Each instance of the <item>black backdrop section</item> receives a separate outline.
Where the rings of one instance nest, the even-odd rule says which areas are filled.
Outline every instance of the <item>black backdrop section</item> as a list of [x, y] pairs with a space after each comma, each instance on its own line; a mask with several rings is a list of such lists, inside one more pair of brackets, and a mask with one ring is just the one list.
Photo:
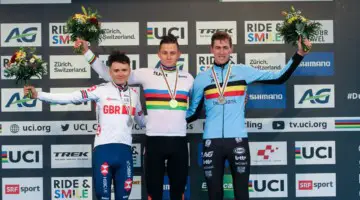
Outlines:
[[[358, 21], [360, 14], [357, 10], [360, 6], [360, 2], [356, 0], [314, 1], [252, 2], [232, 2], [226, 3], [213, 0], [154, 1], [138, 0], [125, 0], [121, 1], [109, 0], [96, 1], [92, 0], [73, 0], [71, 4], [45, 5], [0, 5], [0, 23], [41, 23], [42, 30], [41, 35], [43, 44], [36, 50], [46, 61], [53, 55], [73, 55], [72, 47], [49, 47], [49, 23], [62, 23], [72, 14], [80, 11], [81, 5], [97, 8], [103, 17], [102, 22], [139, 22], [139, 45], [133, 46], [101, 46], [93, 45], [92, 49], [99, 54], [108, 54], [116, 48], [131, 54], [139, 54], [139, 67], [148, 67], [148, 54], [156, 54], [158, 47], [147, 45], [146, 29], [148, 22], [177, 21], [188, 21], [188, 45], [181, 45], [181, 51], [188, 54], [189, 72], [196, 77], [197, 69], [196, 54], [209, 53], [209, 45], [196, 45], [196, 21], [236, 21], [237, 26], [237, 43], [234, 47], [238, 63], [245, 63], [245, 53], [286, 53], [287, 61], [295, 51], [293, 47], [282, 44], [245, 44], [245, 21], [275, 21], [283, 19], [279, 12], [293, 5], [304, 11], [305, 15], [317, 20], [333, 20], [333, 27], [334, 43], [328, 44], [314, 44], [313, 52], [334, 52], [334, 76], [294, 76], [286, 84], [286, 108], [258, 109], [248, 109], [245, 115], [249, 118], [307, 118], [312, 119], [322, 117], [358, 117], [360, 109], [358, 105], [359, 99], [348, 99], [348, 93], [359, 93], [360, 87], [357, 81], [360, 42]], [[287, 179], [286, 197], [270, 199], [325, 199], [354, 200], [359, 198], [359, 162], [360, 158], [359, 153], [360, 137], [357, 130], [347, 131], [341, 131], [333, 129], [329, 131], [304, 131], [297, 129], [292, 130], [288, 128], [286, 132], [265, 131], [261, 132], [251, 131], [249, 138], [251, 142], [266, 142], [270, 144], [274, 142], [286, 142], [287, 165], [279, 165], [253, 166], [251, 170], [252, 174], [287, 174]], [[7, 200], [11, 199], [5, 190], [4, 178], [25, 177], [43, 177], [43, 183], [43, 200], [58, 199], [53, 196], [51, 181], [51, 177], [76, 177], [91, 176], [91, 168], [67, 168], [55, 169], [51, 167], [51, 145], [68, 144], [92, 144], [94, 136], [77, 134], [73, 135], [63, 135], [59, 134], [31, 136], [21, 132], [13, 135], [3, 124], [3, 130], [0, 136], [0, 145], [42, 145], [43, 151], [43, 168], [37, 169], [12, 169], [4, 168], [4, 158], [0, 169], [2, 199]], [[335, 106], [331, 108], [320, 108], [302, 109], [294, 108], [294, 85], [303, 85], [305, 84], [331, 84], [335, 86]], [[78, 122], [86, 120], [95, 120], [94, 108], [88, 112], [51, 112], [48, 104], [44, 103], [42, 112], [8, 112], [1, 110], [0, 119], [0, 125], [6, 122], [57, 121], [65, 121], [74, 120]], [[336, 164], [325, 164], [295, 165], [295, 141], [315, 141], [313, 146], [318, 141], [335, 141]], [[297, 197], [298, 183], [295, 175], [303, 173], [336, 173], [336, 189], [330, 188], [336, 190], [336, 196], [331, 197]], [[190, 186], [190, 199], [207, 199], [206, 192], [203, 191], [203, 172], [198, 162], [200, 153], [198, 147], [201, 142], [201, 132], [188, 134], [188, 139], [190, 146], [190, 159], [191, 163], [189, 168]], [[42, 80], [33, 80], [33, 84], [48, 92], [50, 88], [79, 87], [86, 87], [103, 82], [92, 70], [90, 79], [50, 79], [50, 75], [44, 76]], [[138, 167], [134, 169], [136, 176], [142, 176], [141, 198], [146, 200], [146, 193], [142, 167]], [[9, 80], [0, 80], [0, 89], [22, 87]], [[10, 56], [17, 47], [4, 47], [0, 45], [0, 56]], [[140, 143], [143, 150], [144, 134], [136, 134], [134, 138], [134, 143]], [[268, 188], [265, 192], [269, 195], [260, 199], [269, 199], [273, 193]], [[326, 196], [327, 190], [317, 191]], [[324, 179], [323, 183], [330, 183]], [[230, 173], [226, 168], [226, 174]]]

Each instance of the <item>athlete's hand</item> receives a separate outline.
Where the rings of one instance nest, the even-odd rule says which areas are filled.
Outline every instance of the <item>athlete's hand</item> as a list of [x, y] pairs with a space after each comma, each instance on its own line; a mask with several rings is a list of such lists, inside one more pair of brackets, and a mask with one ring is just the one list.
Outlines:
[[31, 90], [31, 97], [29, 98], [36, 99], [37, 99], [38, 95], [38, 93], [34, 87], [32, 86], [24, 86], [24, 90], [23, 88], [24, 92], [23, 90], [25, 96], [27, 96]]
[[298, 49], [297, 53], [302, 56], [303, 56], [309, 53], [312, 46], [311, 42], [309, 41], [311, 40], [305, 39], [303, 42], [306, 46], [308, 49], [308, 51], [304, 51], [302, 44], [302, 39], [300, 36], [297, 43], [298, 47]]
[[77, 38], [77, 39], [74, 43], [74, 48], [79, 48], [82, 44], [82, 53], [85, 54], [89, 49], [88, 41], [83, 40], [79, 38]]

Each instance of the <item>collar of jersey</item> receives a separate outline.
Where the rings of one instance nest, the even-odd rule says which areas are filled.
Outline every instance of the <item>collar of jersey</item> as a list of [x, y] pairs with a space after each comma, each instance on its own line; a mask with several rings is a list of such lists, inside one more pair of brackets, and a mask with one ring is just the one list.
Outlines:
[[128, 89], [128, 84], [127, 81], [125, 85], [116, 84], [113, 82], [112, 81], [113, 86], [120, 90], [121, 91], [127, 91]]
[[175, 72], [176, 70], [176, 66], [174, 66], [168, 67], [161, 64], [162, 69], [166, 72]]
[[214, 62], [213, 64], [214, 64], [215, 69], [226, 69], [230, 66], [229, 65], [230, 60], [229, 59], [226, 63], [222, 64], [218, 64]]

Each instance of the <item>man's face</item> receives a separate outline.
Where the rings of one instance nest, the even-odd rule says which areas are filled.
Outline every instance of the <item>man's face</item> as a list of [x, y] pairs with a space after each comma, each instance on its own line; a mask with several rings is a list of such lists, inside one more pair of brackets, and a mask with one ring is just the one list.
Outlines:
[[176, 44], [170, 43], [166, 44], [162, 44], [159, 50], [158, 55], [159, 58], [161, 62], [164, 66], [169, 67], [176, 66], [177, 61], [179, 58], [181, 54]]
[[211, 52], [214, 56], [214, 59], [217, 64], [223, 64], [227, 62], [230, 58], [230, 56], [233, 50], [232, 46], [230, 46], [229, 40], [225, 39], [227, 40], [215, 40], [213, 46], [211, 46]]
[[129, 64], [121, 63], [117, 62], [113, 62], [110, 67], [110, 68], [109, 72], [111, 77], [114, 82], [114, 83], [118, 84], [122, 84], [122, 85], [126, 83], [129, 77], [130, 73], [130, 68]]

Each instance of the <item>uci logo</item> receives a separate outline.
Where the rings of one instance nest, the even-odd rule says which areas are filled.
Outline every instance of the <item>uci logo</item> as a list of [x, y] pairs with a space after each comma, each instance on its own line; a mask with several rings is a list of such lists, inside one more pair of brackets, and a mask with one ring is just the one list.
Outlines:
[[19, 28], [15, 28], [11, 30], [11, 31], [5, 40], [6, 43], [10, 42], [10, 40], [15, 40], [19, 43], [25, 42], [28, 43], [35, 42], [36, 38], [36, 33], [38, 29], [37, 27], [30, 27], [25, 29], [21, 32]]
[[18, 92], [16, 93], [15, 93], [11, 96], [9, 101], [6, 103], [5, 107], [8, 108], [12, 105], [15, 104], [16, 104], [18, 108], [26, 107], [31, 108], [36, 107], [37, 100], [25, 98], [26, 97], [20, 98], [20, 93]]
[[[285, 181], [283, 180], [269, 180], [271, 181], [263, 180], [254, 180], [253, 183], [253, 189], [257, 192], [263, 192], [266, 190], [270, 190], [268, 191], [275, 192], [284, 191], [285, 189]], [[251, 181], [252, 180], [248, 181], [251, 182]]]
[[233, 154], [241, 155], [245, 153], [245, 149], [242, 147], [236, 147], [238, 148], [234, 148], [233, 152], [235, 153]]
[[184, 27], [178, 28], [180, 27], [174, 27], [168, 28], [164, 27], [162, 28], [154, 27], [156, 28], [148, 27], [147, 30], [148, 35], [148, 39], [154, 39], [154, 37], [158, 39], [161, 39], [161, 37], [167, 35], [171, 34], [175, 36], [177, 38], [184, 39], [185, 37], [185, 29]]
[[301, 104], [302, 104], [305, 102], [309, 102], [312, 104], [317, 104], [315, 103], [321, 104], [325, 104], [329, 102], [330, 95], [331, 89], [327, 88], [323, 88], [325, 89], [321, 89], [316, 92], [314, 96], [314, 94], [312, 89], [309, 89], [306, 91], [305, 92], [298, 103]]
[[12, 163], [17, 163], [21, 161], [22, 160], [27, 163], [32, 163], [36, 162], [38, 163], [40, 159], [40, 152], [38, 151], [27, 151], [23, 152], [19, 151], [9, 151], [9, 153], [8, 160]]
[[303, 147], [301, 149], [301, 154], [302, 158], [306, 159], [310, 159], [316, 157], [322, 159], [331, 158], [333, 157], [332, 152], [332, 147], [330, 146], [327, 147], [323, 146], [321, 147], [309, 147], [311, 148]]

